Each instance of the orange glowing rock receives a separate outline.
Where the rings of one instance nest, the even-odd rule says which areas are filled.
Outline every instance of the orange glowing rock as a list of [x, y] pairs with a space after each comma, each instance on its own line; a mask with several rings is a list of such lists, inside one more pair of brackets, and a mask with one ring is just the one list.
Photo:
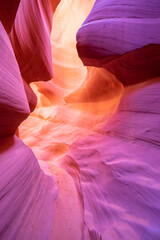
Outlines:
[[64, 98], [67, 103], [93, 102], [96, 102], [105, 101], [113, 99], [116, 97], [122, 96], [121, 95], [123, 91], [123, 86], [116, 78], [116, 77], [104, 69], [102, 68], [88, 67], [87, 77], [86, 78], [82, 85], [76, 90]]
[[[123, 92], [123, 86], [112, 74], [103, 69], [88, 67], [84, 67], [78, 56], [76, 48], [76, 35], [77, 31], [89, 13], [95, 1], [81, 1], [61, 1], [57, 8], [53, 17], [53, 25], [51, 35], [52, 57], [54, 76], [54, 78], [46, 83], [40, 82], [31, 84], [32, 87], [38, 98], [37, 108], [21, 126], [20, 131], [20, 137], [31, 147], [38, 158], [47, 160], [57, 158], [57, 147], [61, 156], [66, 152], [69, 145], [78, 138], [85, 136], [104, 120], [109, 118], [115, 111], [118, 105], [121, 96]], [[65, 135], [71, 133], [70, 137]], [[57, 128], [59, 128], [58, 133], [57, 132]], [[37, 145], [37, 138], [39, 142]]]

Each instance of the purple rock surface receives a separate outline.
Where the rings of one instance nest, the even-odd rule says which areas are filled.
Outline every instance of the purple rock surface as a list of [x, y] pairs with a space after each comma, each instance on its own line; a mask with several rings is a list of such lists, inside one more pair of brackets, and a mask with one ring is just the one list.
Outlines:
[[125, 85], [129, 85], [144, 81], [159, 76], [160, 72], [159, 61], [160, 63], [160, 27], [160, 18], [159, 14], [160, 8], [160, 4], [158, 0], [148, 1], [141, 0], [139, 1], [131, 1], [121, 0], [115, 1], [111, 0], [107, 1], [103, 0], [96, 0], [92, 10], [77, 33], [77, 47], [79, 55], [85, 65], [101, 66], [112, 72]]

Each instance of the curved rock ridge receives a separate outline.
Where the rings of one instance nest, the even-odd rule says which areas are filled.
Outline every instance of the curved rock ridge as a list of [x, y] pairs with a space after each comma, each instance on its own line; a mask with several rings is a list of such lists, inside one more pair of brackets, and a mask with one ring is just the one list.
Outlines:
[[[121, 82], [117, 80], [115, 76], [102, 68], [84, 67], [81, 61], [78, 57], [75, 47], [76, 45], [76, 31], [87, 15], [93, 4], [93, 1], [67, 1], [65, 0], [60, 3], [53, 17], [53, 29], [51, 35], [51, 41], [53, 61], [54, 77], [51, 81], [45, 82], [32, 83], [32, 86], [38, 98], [38, 102], [35, 110], [24, 123], [20, 126], [20, 137], [28, 146], [32, 148], [38, 159], [49, 160], [57, 159], [68, 151], [68, 146], [74, 142], [78, 138], [80, 138], [91, 132], [94, 127], [102, 121], [107, 120], [115, 111], [117, 107], [123, 91], [123, 87]], [[79, 94], [76, 90], [80, 87]], [[73, 21], [75, 23], [72, 31]], [[71, 9], [72, 9], [72, 13], [70, 14]], [[80, 19], [78, 18], [80, 13]]]
[[[160, 4], [158, 0], [150, 1], [131, 1], [121, 0], [115, 1], [111, 0], [107, 1], [101, 0], [97, 0], [94, 5], [92, 10], [77, 33], [77, 47], [79, 55], [85, 65], [101, 66], [112, 72], [124, 85], [129, 85], [148, 80], [159, 76], [160, 72], [159, 64], [160, 60], [159, 54], [160, 52], [160, 19], [159, 14], [160, 8]], [[136, 74], [132, 75], [135, 70]]]
[[0, 223], [0, 239], [5, 240], [9, 240], [14, 239], [18, 240], [23, 239], [23, 240], [34, 239], [49, 239], [52, 229], [54, 210], [54, 202], [57, 196], [57, 189], [52, 175], [48, 171], [46, 166], [44, 167], [45, 173], [40, 167], [36, 158], [30, 148], [29, 148], [18, 138], [16, 136], [0, 139], [0, 164], [1, 162], [0, 175], [1, 180], [0, 183], [0, 216], [1, 214]]
[[23, 83], [13, 50], [7, 34], [1, 22], [0, 25], [0, 67], [0, 122], [0, 137], [9, 135], [13, 135], [20, 123], [29, 115], [30, 111], [28, 103], [25, 92]]
[[[41, 99], [42, 101], [44, 95], [48, 98], [49, 96], [49, 101], [53, 101], [53, 97], [51, 97], [51, 91], [54, 96], [55, 104], [56, 100], [56, 94], [59, 99], [61, 94], [61, 103], [65, 102], [66, 103], [72, 105], [72, 107], [81, 109], [92, 112], [107, 112], [107, 107], [104, 107], [110, 104], [109, 102], [112, 98], [116, 98], [117, 104], [123, 92], [123, 86], [112, 74], [108, 73], [105, 69], [101, 69], [90, 67], [85, 67], [82, 62], [78, 56], [76, 48], [76, 39], [75, 37], [78, 29], [86, 18], [94, 3], [94, 0], [90, 1], [67, 1], [63, 0], [57, 8], [55, 13], [53, 17], [53, 26], [51, 35], [52, 57], [54, 76], [50, 82], [46, 84], [36, 83], [36, 86], [38, 86], [38, 91], [43, 94]], [[56, 91], [59, 87], [59, 92]], [[45, 93], [47, 90], [47, 94]]]
[[19, 65], [22, 76], [25, 81], [29, 83], [35, 81], [47, 81], [53, 77], [52, 60], [51, 53], [50, 34], [52, 22], [52, 11], [51, 6], [49, 0], [45, 1], [39, 0], [34, 1], [30, 0], [21, 0], [16, 16], [10, 35], [10, 39], [14, 50], [17, 61]]
[[24, 87], [28, 102], [30, 109], [31, 112], [34, 110], [37, 104], [37, 97], [35, 93], [34, 93], [32, 89], [26, 81], [23, 81]]
[[22, 80], [18, 64], [15, 57], [13, 49], [7, 34], [1, 22], [0, 23], [0, 96], [0, 165], [0, 207], [0, 239], [4, 240], [19, 239], [27, 240], [30, 239], [50, 239], [53, 230], [54, 210], [54, 202], [57, 197], [57, 188], [53, 176], [50, 171], [48, 164], [42, 163], [39, 165], [38, 161], [31, 150], [18, 138], [14, 134], [19, 135], [18, 127], [23, 120], [34, 110], [37, 100], [36, 96], [28, 84]]
[[159, 165], [160, 145], [159, 134], [160, 124], [159, 111], [160, 97], [159, 93], [160, 89], [160, 78], [150, 81], [145, 84], [137, 85], [126, 89], [117, 111], [109, 121], [96, 130], [97, 132], [72, 144], [68, 154], [59, 160], [59, 165], [65, 169], [73, 178], [81, 197], [81, 201], [84, 202], [84, 216], [85, 226], [84, 239], [87, 240], [114, 240], [151, 239], [155, 240], [159, 239], [160, 233], [160, 207], [159, 203], [160, 193], [160, 187], [159, 182], [160, 178]]
[[112, 73], [126, 86], [136, 84], [154, 78], [158, 77], [160, 74], [160, 44], [151, 44], [139, 49], [133, 51], [122, 56], [106, 64], [103, 60], [102, 66]]
[[87, 73], [87, 69], [83, 65], [82, 61], [79, 59], [78, 54], [76, 48], [76, 39], [75, 37], [78, 30], [89, 13], [95, 1], [96, 0], [91, 0], [87, 1], [83, 0], [77, 0], [73, 1], [69, 0], [62, 0], [58, 6], [53, 17], [53, 22], [51, 35], [52, 55], [53, 69], [54, 75], [53, 82], [60, 87], [64, 89], [71, 90], [75, 90], [85, 80]]
[[96, 102], [97, 104], [100, 102], [112, 100], [121, 96], [123, 92], [123, 85], [118, 81], [114, 75], [102, 68], [89, 67], [87, 72], [87, 76], [85, 80], [78, 89], [74, 91], [70, 94], [64, 97], [65, 102], [68, 103], [79, 103]]

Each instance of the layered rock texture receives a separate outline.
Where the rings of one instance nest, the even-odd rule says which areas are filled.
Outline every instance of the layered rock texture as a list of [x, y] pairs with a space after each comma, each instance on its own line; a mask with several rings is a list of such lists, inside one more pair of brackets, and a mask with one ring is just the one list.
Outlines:
[[[4, 240], [19, 239], [27, 240], [30, 239], [49, 239], [53, 230], [54, 208], [54, 203], [57, 197], [57, 187], [52, 174], [49, 170], [48, 164], [43, 164], [37, 160], [31, 149], [27, 146], [17, 137], [18, 133], [17, 129], [22, 121], [27, 118], [31, 111], [35, 108], [37, 100], [36, 96], [32, 90], [22, 77], [20, 71], [9, 37], [1, 22], [0, 24], [0, 165], [1, 163], [0, 172], [0, 239]], [[6, 4], [1, 3], [7, 12]], [[23, 51], [19, 47], [18, 51]], [[24, 25], [22, 30], [25, 32]]]
[[147, 80], [151, 78], [158, 77], [160, 73], [160, 69], [159, 65], [160, 59], [160, 36], [160, 14], [159, 16], [160, 6], [158, 0], [149, 1], [145, 0], [138, 0], [133, 2], [132, 0], [120, 0], [116, 1], [112, 0], [104, 1], [106, 0], [97, 0], [95, 3], [93, 8], [77, 34], [77, 47], [79, 55], [86, 65], [102, 66], [113, 73], [125, 85], [133, 84]]
[[53, 75], [51, 56], [51, 52], [50, 35], [52, 19], [52, 12], [50, 2], [49, 0], [45, 1], [38, 0], [34, 1], [28, 0], [21, 0], [19, 6], [10, 34], [11, 41], [15, 54], [18, 63], [21, 71], [22, 77], [29, 83], [35, 81], [43, 81], [51, 79]]
[[101, 0], [65, 0], [57, 1], [27, 0], [13, 1], [0, 1], [0, 71], [0, 217], [0, 240], [134, 240], [160, 240], [160, 165], [159, 161], [160, 151], [160, 29], [160, 4], [158, 0], [149, 1]]
[[0, 189], [0, 196], [1, 202], [0, 215], [2, 216], [0, 220], [0, 239], [48, 239], [52, 230], [54, 211], [54, 204], [57, 194], [57, 189], [53, 177], [50, 173], [47, 173], [47, 167], [42, 167], [46, 169], [46, 173], [41, 169], [36, 158], [30, 148], [23, 144], [21, 140], [15, 136], [9, 137], [0, 139], [0, 155], [1, 167], [0, 174], [1, 178]]
[[1, 99], [0, 104], [0, 111], [1, 115], [0, 122], [0, 134], [1, 136], [5, 136], [13, 134], [21, 122], [29, 115], [30, 111], [28, 103], [23, 84], [18, 65], [16, 61], [12, 47], [6, 32], [5, 31], [2, 24], [0, 24], [0, 57], [1, 55], [0, 62], [1, 65], [0, 72], [1, 81], [0, 94]]
[[159, 137], [160, 133], [160, 122], [159, 113], [157, 110], [160, 103], [159, 90], [160, 92], [160, 79], [154, 79], [140, 86], [127, 88], [122, 98], [117, 111], [113, 117], [93, 134], [74, 143], [71, 147], [69, 152], [61, 161], [62, 166], [73, 176], [77, 188], [82, 195], [84, 206], [84, 215], [86, 231], [85, 234], [85, 239], [130, 239], [159, 239], [160, 233], [159, 211], [160, 207], [159, 203], [160, 193], [159, 181], [160, 179], [159, 167], [160, 145]]

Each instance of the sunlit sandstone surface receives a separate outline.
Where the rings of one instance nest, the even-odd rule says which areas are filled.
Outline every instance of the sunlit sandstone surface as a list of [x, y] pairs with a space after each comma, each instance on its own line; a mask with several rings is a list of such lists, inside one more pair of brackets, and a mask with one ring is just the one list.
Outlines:
[[[160, 4], [158, 0], [149, 1], [103, 0], [64, 0], [58, 1], [48, 0], [44, 1], [40, 0], [16, 0], [14, 4], [9, 0], [1, 2], [0, 21], [0, 85], [0, 217], [0, 240], [133, 240], [160, 240], [160, 234], [160, 94]], [[10, 21], [8, 16], [9, 11], [11, 16]]]

